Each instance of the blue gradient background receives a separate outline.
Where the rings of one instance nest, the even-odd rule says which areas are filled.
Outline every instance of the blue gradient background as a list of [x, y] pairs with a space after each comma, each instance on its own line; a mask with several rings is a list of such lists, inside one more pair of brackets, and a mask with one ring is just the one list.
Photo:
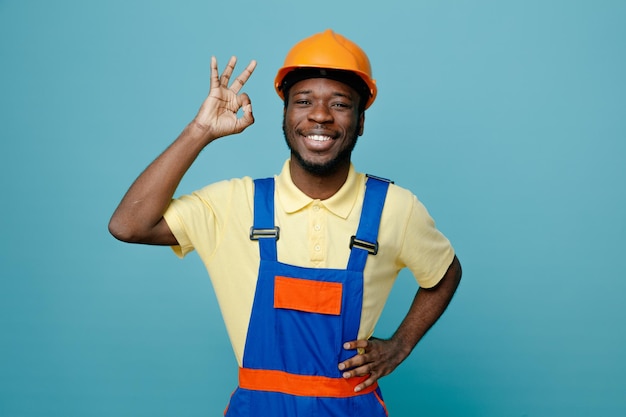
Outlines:
[[[202, 154], [178, 188], [181, 194], [226, 177], [270, 175], [278, 171], [287, 154], [281, 131], [281, 103], [273, 92], [272, 80], [287, 50], [300, 39], [329, 27], [357, 41], [369, 54], [381, 94], [367, 114], [365, 134], [354, 153], [357, 169], [393, 179], [418, 194], [453, 243], [464, 266], [464, 281], [446, 314], [405, 363], [381, 382], [391, 416], [626, 416], [625, 248], [626, 110], [626, 1], [331, 1], [303, 2], [281, 1], [30, 1], [0, 0], [0, 184], [2, 190], [0, 272], [0, 417], [147, 416], [220, 416], [236, 381], [236, 367], [210, 284], [197, 255], [180, 262], [168, 249], [119, 244], [107, 232], [108, 219], [126, 189], [143, 168], [166, 147], [193, 116], [208, 91], [210, 55], [217, 55], [221, 69], [232, 53], [245, 62], [257, 58], [259, 66], [245, 89], [251, 96], [257, 122], [242, 135], [218, 141]], [[402, 273], [376, 333], [388, 337], [405, 312], [416, 286], [409, 274]]]

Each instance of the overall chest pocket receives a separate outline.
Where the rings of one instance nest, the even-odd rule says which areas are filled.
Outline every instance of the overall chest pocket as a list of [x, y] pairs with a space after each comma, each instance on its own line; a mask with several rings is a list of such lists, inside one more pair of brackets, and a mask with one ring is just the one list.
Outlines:
[[344, 342], [342, 301], [344, 286], [341, 282], [327, 281], [279, 276], [274, 276], [274, 285], [273, 309], [275, 320], [272, 331], [276, 340], [274, 354], [284, 363], [278, 368], [291, 373], [307, 375], [319, 375], [331, 377], [341, 377], [337, 367]]
[[279, 309], [286, 309], [304, 312], [338, 316], [341, 314], [343, 290], [343, 285], [339, 282], [329, 282], [286, 277], [282, 276], [276, 276], [274, 283], [274, 308]]

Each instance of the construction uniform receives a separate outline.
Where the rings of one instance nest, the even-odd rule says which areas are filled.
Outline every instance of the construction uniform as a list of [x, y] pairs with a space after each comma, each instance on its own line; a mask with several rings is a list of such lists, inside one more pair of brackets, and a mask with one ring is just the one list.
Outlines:
[[[380, 235], [377, 239], [380, 212], [384, 196], [364, 198], [365, 178], [351, 167], [346, 184], [335, 196], [323, 201], [307, 199], [291, 181], [287, 162], [276, 180], [278, 196], [273, 198], [266, 181], [233, 180], [210, 186], [193, 194], [174, 200], [164, 217], [181, 245], [173, 248], [181, 256], [196, 248], [209, 271], [240, 368], [240, 382], [227, 409], [227, 416], [265, 415], [278, 416], [343, 416], [360, 414], [378, 417], [386, 414], [377, 385], [355, 394], [353, 388], [366, 378], [344, 379], [336, 366], [356, 353], [342, 349], [343, 342], [369, 337], [398, 271], [408, 266], [422, 287], [435, 286], [453, 259], [454, 253], [448, 241], [437, 229], [425, 209], [409, 192], [393, 185], [383, 187], [389, 190]], [[298, 225], [326, 210], [317, 207], [327, 207], [331, 213], [319, 223], [330, 229], [329, 268], [317, 266], [325, 261], [314, 259], [305, 266], [305, 260], [294, 260], [293, 249], [299, 252], [310, 246], [306, 235], [317, 233], [318, 218], [310, 225], [311, 233], [303, 232]], [[281, 228], [278, 241], [272, 238], [249, 239], [250, 225], [262, 230], [274, 229], [274, 216]], [[369, 254], [367, 244], [381, 240], [380, 254]], [[342, 229], [340, 239], [331, 233], [347, 224], [354, 224], [351, 234]], [[348, 250], [351, 235], [357, 231], [357, 244]], [[343, 251], [349, 252], [342, 268], [336, 260], [343, 257]], [[317, 244], [311, 244], [310, 257], [316, 256]], [[274, 215], [274, 202], [281, 206]], [[282, 261], [287, 253], [292, 262]], [[365, 241], [365, 249], [358, 244]], [[365, 220], [370, 226], [361, 226]]]

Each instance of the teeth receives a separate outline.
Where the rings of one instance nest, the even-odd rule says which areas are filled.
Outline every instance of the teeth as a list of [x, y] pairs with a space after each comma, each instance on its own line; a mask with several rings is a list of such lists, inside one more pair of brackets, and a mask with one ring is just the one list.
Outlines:
[[331, 140], [331, 138], [327, 136], [319, 135], [308, 135], [307, 138], [316, 141], [327, 141]]

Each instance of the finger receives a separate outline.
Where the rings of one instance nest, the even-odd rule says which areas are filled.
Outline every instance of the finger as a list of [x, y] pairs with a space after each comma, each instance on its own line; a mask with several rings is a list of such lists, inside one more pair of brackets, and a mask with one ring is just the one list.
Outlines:
[[216, 88], [219, 84], [218, 73], [217, 64], [217, 60], [215, 56], [211, 56], [211, 64], [210, 83], [210, 87], [211, 89]]
[[356, 368], [361, 366], [365, 364], [366, 362], [364, 355], [357, 355], [345, 361], [338, 364], [338, 369], [341, 371], [347, 370], [343, 373], [344, 377], [351, 377]]
[[254, 123], [254, 118], [252, 114], [252, 109], [250, 103], [242, 108], [244, 113], [243, 113], [242, 117], [237, 120], [236, 132], [239, 133], [241, 132]]
[[220, 85], [223, 87], [227, 87], [231, 76], [234, 70], [236, 63], [237, 60], [235, 56], [232, 56], [229, 61], [220, 78]]
[[349, 350], [360, 349], [360, 348], [365, 349], [368, 345], [368, 340], [355, 340], [357, 341], [353, 341], [345, 342], [343, 346], [345, 350]]
[[249, 78], [254, 70], [257, 64], [255, 60], [252, 60], [240, 75], [234, 80], [231, 89], [236, 95], [238, 93]]
[[356, 349], [358, 354], [363, 354], [366, 352], [366, 348], [370, 345], [368, 340], [356, 340], [358, 341], [353, 341], [344, 343], [344, 349], [349, 350], [354, 350]]
[[349, 370], [342, 373], [342, 377], [347, 379], [350, 378], [361, 376], [365, 376], [370, 374], [372, 370], [372, 364], [368, 363], [361, 366]]
[[355, 387], [353, 391], [358, 392], [374, 384], [378, 379], [378, 377], [377, 377], [372, 374], [371, 376], [360, 384]]
[[[360, 353], [338, 364], [338, 369], [341, 371], [354, 372], [354, 368], [355, 369], [366, 364], [368, 360], [365, 354]], [[353, 376], [352, 374], [347, 374], [347, 378]], [[343, 374], [346, 375], [346, 373]]]
[[248, 96], [244, 93], [238, 97], [238, 102], [243, 112], [242, 116], [237, 122], [239, 131], [242, 131], [252, 124], [254, 123], [254, 117], [252, 111], [252, 107], [251, 102]]

